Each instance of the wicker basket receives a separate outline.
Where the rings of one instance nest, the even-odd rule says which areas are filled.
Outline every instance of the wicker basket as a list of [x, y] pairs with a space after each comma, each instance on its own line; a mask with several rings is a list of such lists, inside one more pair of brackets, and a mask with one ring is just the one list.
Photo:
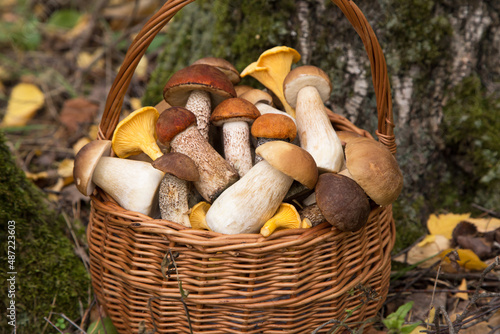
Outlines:
[[[347, 322], [352, 326], [376, 315], [384, 301], [389, 287], [390, 255], [394, 242], [395, 230], [391, 206], [372, 209], [367, 226], [356, 232], [341, 232], [325, 222], [311, 229], [296, 229], [279, 231], [266, 238], [256, 234], [225, 235], [207, 231], [192, 230], [171, 222], [150, 217], [123, 209], [99, 188], [97, 194], [91, 197], [92, 206], [88, 234], [93, 288], [100, 302], [105, 308], [120, 333], [137, 333], [140, 328], [154, 329], [156, 333], [190, 333], [190, 325], [194, 333], [309, 333], [332, 319], [345, 320], [347, 310], [354, 310]], [[132, 44], [110, 91], [100, 126], [99, 139], [110, 139], [120, 116], [123, 99], [137, 64], [154, 37], [176, 12], [193, 0], [169, 0], [145, 25]], [[378, 138], [394, 153], [396, 149], [393, 132], [392, 103], [385, 59], [372, 29], [359, 9], [351, 0], [332, 0], [346, 16], [362, 39], [371, 63], [378, 110]], [[345, 118], [331, 113], [330, 118], [334, 127], [339, 130], [352, 130], [370, 138], [369, 133], [355, 126]], [[182, 299], [178, 281], [189, 295]], [[326, 332], [336, 324], [332, 322], [317, 332]], [[177, 271], [165, 272], [167, 266], [175, 264]], [[376, 292], [379, 298], [369, 298], [366, 292]]]

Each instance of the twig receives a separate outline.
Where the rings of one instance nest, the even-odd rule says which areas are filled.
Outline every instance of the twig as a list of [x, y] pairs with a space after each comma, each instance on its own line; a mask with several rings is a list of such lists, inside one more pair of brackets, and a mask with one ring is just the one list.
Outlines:
[[492, 216], [496, 218], [500, 218], [500, 213], [497, 212], [483, 207], [477, 204], [473, 203], [472, 202], [471, 206], [486, 213], [487, 213]]

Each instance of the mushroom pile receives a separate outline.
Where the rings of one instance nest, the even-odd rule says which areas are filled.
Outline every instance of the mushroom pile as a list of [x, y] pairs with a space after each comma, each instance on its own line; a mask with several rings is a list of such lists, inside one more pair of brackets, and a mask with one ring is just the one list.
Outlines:
[[[364, 226], [374, 205], [385, 206], [396, 200], [402, 188], [402, 174], [394, 157], [385, 146], [372, 139], [349, 132], [335, 130], [328, 117], [324, 103], [330, 98], [332, 86], [327, 74], [317, 67], [307, 65], [291, 67], [301, 59], [299, 53], [290, 47], [280, 46], [266, 51], [240, 73], [227, 60], [211, 57], [203, 58], [173, 74], [164, 87], [162, 101], [155, 106], [138, 109], [119, 122], [111, 140], [96, 140], [86, 145], [75, 157], [74, 177], [78, 190], [90, 197], [98, 186], [125, 209], [177, 223], [187, 228], [204, 229], [226, 234], [260, 233], [266, 238], [276, 230], [290, 228], [307, 228], [327, 221], [341, 231], [356, 231]], [[238, 84], [245, 75], [256, 79], [260, 89]]]

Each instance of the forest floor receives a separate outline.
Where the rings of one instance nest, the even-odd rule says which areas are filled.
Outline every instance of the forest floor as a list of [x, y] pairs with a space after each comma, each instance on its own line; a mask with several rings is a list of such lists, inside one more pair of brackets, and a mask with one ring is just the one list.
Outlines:
[[[41, 105], [29, 103], [23, 114], [16, 115], [18, 123], [2, 127], [18, 165], [35, 184], [46, 193], [56, 210], [69, 218], [68, 232], [75, 244], [75, 252], [84, 262], [88, 262], [85, 234], [76, 232], [85, 227], [89, 219], [89, 199], [78, 192], [72, 178], [72, 166], [75, 153], [79, 148], [97, 135], [97, 127], [109, 88], [124, 57], [127, 47], [147, 17], [156, 7], [157, 1], [141, 1], [142, 5], [134, 8], [134, 1], [108, 1], [116, 6], [110, 6], [107, 1], [93, 1], [91, 5], [83, 1], [27, 1], [23, 6], [16, 0], [1, 0], [0, 9], [0, 116], [4, 116], [9, 103], [13, 103], [13, 90], [22, 83], [37, 86], [43, 96]], [[380, 316], [377, 327], [382, 332], [409, 333], [409, 324], [435, 317], [436, 321], [429, 322], [426, 333], [438, 333], [435, 325], [439, 320], [441, 333], [465, 333], [500, 333], [500, 280], [498, 272], [498, 244], [477, 268], [463, 265], [474, 260], [466, 260], [457, 253], [432, 260], [423, 266], [419, 259], [428, 260], [422, 243], [423, 235], [417, 250], [417, 243], [395, 255], [399, 260], [403, 256], [411, 257], [420, 252], [421, 257], [413, 261], [414, 265], [394, 263], [390, 290]], [[140, 106], [140, 101], [160, 50], [152, 46], [136, 71], [124, 102], [124, 108], [130, 112]], [[398, 309], [407, 302], [413, 302], [411, 310]], [[427, 240], [429, 244], [436, 245], [436, 240]], [[447, 327], [451, 322], [455, 326], [453, 330]], [[65, 332], [76, 333], [74, 328]], [[488, 220], [493, 216], [484, 215]]]

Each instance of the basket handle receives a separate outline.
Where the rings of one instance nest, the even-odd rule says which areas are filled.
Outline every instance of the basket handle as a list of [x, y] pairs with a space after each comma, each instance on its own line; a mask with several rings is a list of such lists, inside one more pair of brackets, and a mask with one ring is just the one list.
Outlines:
[[[158, 33], [181, 8], [196, 0], [168, 0], [148, 21], [143, 27], [130, 46], [126, 54], [122, 65], [110, 89], [99, 128], [98, 139], [110, 139], [118, 123], [125, 94], [130, 84], [134, 71], [149, 45]], [[393, 129], [394, 127], [392, 108], [392, 99], [390, 89], [390, 85], [385, 58], [379, 43], [372, 28], [361, 11], [352, 0], [330, 0], [340, 8], [361, 38], [370, 61], [372, 77], [377, 102], [378, 126], [376, 133], [381, 143], [388, 147], [393, 154], [397, 151]]]

